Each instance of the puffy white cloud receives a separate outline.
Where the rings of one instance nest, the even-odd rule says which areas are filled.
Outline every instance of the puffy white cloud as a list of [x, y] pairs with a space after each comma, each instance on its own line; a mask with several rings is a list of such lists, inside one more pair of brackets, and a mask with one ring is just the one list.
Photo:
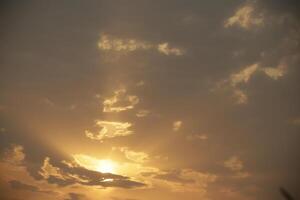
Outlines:
[[87, 130], [85, 132], [86, 136], [91, 139], [96, 140], [102, 140], [108, 138], [112, 138], [120, 136], [125, 136], [133, 134], [134, 133], [130, 130], [129, 129], [132, 125], [131, 123], [125, 122], [104, 121], [100, 121], [100, 120], [96, 122], [96, 125], [101, 128], [97, 133], [93, 133]]
[[246, 29], [249, 29], [255, 26], [260, 26], [264, 24], [264, 17], [262, 13], [259, 13], [255, 12], [255, 8], [253, 3], [250, 3], [248, 0], [248, 2], [236, 10], [236, 11], [233, 16], [229, 17], [224, 23], [224, 27], [229, 28], [227, 27], [236, 26]]
[[183, 122], [179, 120], [174, 122], [173, 123], [173, 131], [177, 131], [182, 127], [183, 123]]
[[139, 103], [139, 99], [137, 96], [133, 95], [129, 95], [127, 94], [127, 90], [124, 88], [122, 88], [115, 91], [113, 96], [105, 99], [103, 102], [103, 112], [118, 112], [125, 111], [131, 109], [133, 109], [135, 105]]

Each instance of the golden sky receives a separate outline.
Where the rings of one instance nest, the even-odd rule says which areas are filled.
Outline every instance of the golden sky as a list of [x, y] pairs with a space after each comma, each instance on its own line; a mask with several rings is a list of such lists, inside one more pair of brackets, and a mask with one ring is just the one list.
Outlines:
[[159, 1], [145, 0], [90, 0], [19, 1], [11, 0], [0, 2], [0, 13], [0, 165], [0, 200], [183, 200], [282, 200], [279, 188], [283, 187], [295, 197], [299, 196], [300, 176], [299, 172], [300, 110], [300, 47], [299, 1], [241, 0], [220, 1], [172, 0]]

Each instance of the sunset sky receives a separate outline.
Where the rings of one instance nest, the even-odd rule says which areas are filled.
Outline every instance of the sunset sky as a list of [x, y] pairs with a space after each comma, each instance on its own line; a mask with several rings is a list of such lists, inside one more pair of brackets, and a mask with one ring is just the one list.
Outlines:
[[295, 197], [300, 197], [300, 47], [300, 2], [295, 0], [201, 0], [29, 0], [25, 1], [5, 0], [0, 4], [0, 200], [256, 200], [282, 200], [279, 188], [283, 187]]

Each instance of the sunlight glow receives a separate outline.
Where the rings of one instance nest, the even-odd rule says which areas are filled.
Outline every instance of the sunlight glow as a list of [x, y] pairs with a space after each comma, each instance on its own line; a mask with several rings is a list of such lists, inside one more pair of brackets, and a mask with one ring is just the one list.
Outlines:
[[109, 160], [100, 160], [98, 165], [97, 167], [97, 171], [104, 173], [113, 173], [115, 170], [115, 163], [113, 161]]

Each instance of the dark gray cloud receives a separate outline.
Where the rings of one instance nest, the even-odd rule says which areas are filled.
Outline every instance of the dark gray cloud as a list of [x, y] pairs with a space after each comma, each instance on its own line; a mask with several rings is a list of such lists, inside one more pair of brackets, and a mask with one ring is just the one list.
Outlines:
[[70, 197], [64, 200], [82, 200], [86, 199], [85, 196], [85, 195], [77, 193], [70, 193], [67, 195]]
[[12, 189], [19, 190], [24, 190], [34, 192], [36, 192], [50, 194], [56, 194], [56, 192], [47, 190], [42, 190], [39, 188], [35, 186], [28, 184], [22, 182], [18, 180], [13, 180], [9, 181], [9, 183]]

